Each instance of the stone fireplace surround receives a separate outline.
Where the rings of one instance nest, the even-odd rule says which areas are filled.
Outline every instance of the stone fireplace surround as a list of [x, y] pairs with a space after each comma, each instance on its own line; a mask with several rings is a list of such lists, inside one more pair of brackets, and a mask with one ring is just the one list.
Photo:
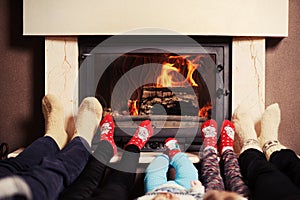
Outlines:
[[[265, 105], [265, 37], [287, 37], [288, 9], [288, 1], [281, 1], [263, 0], [248, 0], [241, 2], [237, 0], [232, 0], [229, 5], [219, 1], [193, 0], [187, 1], [194, 6], [179, 5], [176, 9], [168, 4], [168, 10], [177, 9], [184, 10], [184, 8], [190, 11], [189, 14], [175, 17], [177, 23], [174, 23], [167, 17], [160, 12], [147, 14], [149, 8], [144, 8], [145, 15], [136, 16], [137, 7], [144, 1], [132, 1], [132, 6], [127, 7], [128, 11], [124, 13], [121, 1], [115, 2], [120, 4], [112, 9], [112, 3], [105, 2], [100, 5], [99, 1], [92, 0], [88, 7], [93, 11], [84, 13], [89, 20], [82, 23], [75, 20], [69, 22], [70, 18], [76, 18], [75, 14], [83, 11], [76, 8], [86, 8], [78, 1], [61, 0], [50, 4], [45, 0], [24, 0], [24, 35], [45, 35], [45, 93], [57, 94], [64, 99], [67, 131], [72, 131], [74, 127], [74, 107], [78, 107], [78, 91], [77, 87], [78, 75], [78, 35], [106, 35], [121, 34], [125, 31], [146, 27], [157, 27], [170, 29], [185, 35], [232, 36], [232, 86], [231, 90], [232, 96], [231, 106], [233, 111], [239, 104], [247, 104], [251, 109], [251, 114], [256, 122], [264, 110]], [[107, 11], [95, 14], [93, 8], [105, 8], [114, 12], [118, 11], [119, 15], [107, 15]], [[166, 26], [160, 20], [156, 20], [164, 17], [169, 22]], [[185, 20], [193, 21], [193, 26], [186, 26]], [[121, 23], [122, 14], [126, 17], [127, 23]], [[207, 20], [195, 21], [195, 18], [202, 18]], [[220, 28], [216, 28], [210, 24], [218, 24]], [[148, 34], [150, 33], [137, 32], [137, 34]], [[206, 14], [210, 14], [210, 18], [205, 18]], [[91, 26], [97, 22], [99, 26]], [[232, 9], [236, 14], [231, 14]], [[218, 14], [212, 15], [211, 11]], [[200, 30], [194, 29], [201, 26]]]

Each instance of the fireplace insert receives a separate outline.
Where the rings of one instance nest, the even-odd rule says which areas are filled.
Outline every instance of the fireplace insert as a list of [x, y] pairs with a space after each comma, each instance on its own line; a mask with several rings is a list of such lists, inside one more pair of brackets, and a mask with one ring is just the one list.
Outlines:
[[[123, 35], [121, 36], [87, 36], [79, 37], [79, 61], [80, 65], [79, 74], [79, 101], [88, 96], [95, 96], [103, 106], [104, 112], [113, 115], [115, 122], [115, 141], [118, 147], [122, 148], [134, 133], [139, 123], [146, 119], [151, 119], [154, 129], [154, 135], [141, 151], [163, 151], [163, 141], [169, 137], [176, 137], [184, 151], [198, 151], [202, 143], [201, 139], [200, 126], [205, 120], [214, 119], [220, 124], [224, 119], [228, 119], [231, 113], [230, 109], [230, 68], [231, 38], [170, 35], [166, 36], [152, 35]], [[99, 140], [99, 130], [92, 141], [95, 146]]]

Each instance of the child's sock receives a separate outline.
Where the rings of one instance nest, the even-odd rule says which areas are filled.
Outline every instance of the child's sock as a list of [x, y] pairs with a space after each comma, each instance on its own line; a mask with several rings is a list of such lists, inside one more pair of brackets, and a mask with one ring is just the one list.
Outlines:
[[206, 121], [202, 124], [201, 129], [202, 138], [203, 142], [204, 150], [208, 148], [215, 150], [217, 153], [217, 126], [218, 128], [217, 123], [215, 120], [211, 119]]
[[150, 120], [144, 120], [146, 121], [141, 122], [135, 133], [130, 140], [125, 146], [125, 147], [132, 144], [135, 145], [141, 150], [153, 134], [153, 130], [152, 125]]
[[220, 141], [220, 152], [222, 155], [224, 151], [229, 150], [227, 149], [233, 150], [234, 140], [235, 129], [233, 123], [228, 120], [224, 120], [222, 124], [221, 130]]
[[169, 156], [170, 160], [178, 153], [181, 152], [180, 147], [178, 141], [174, 138], [169, 138], [165, 140], [165, 142], [164, 146], [166, 150], [166, 154]]
[[46, 130], [45, 132], [45, 136], [48, 136], [54, 139], [60, 149], [62, 149], [67, 143], [69, 139], [69, 137], [66, 131], [65, 130], [65, 125], [64, 127], [65, 121], [65, 117], [64, 108], [62, 104], [62, 103], [58, 97], [54, 95], [48, 94], [42, 100], [42, 109], [45, 120], [45, 126]]
[[114, 153], [115, 156], [117, 152], [117, 148], [113, 138], [114, 134], [114, 124], [113, 117], [111, 115], [107, 114], [103, 119], [100, 124], [100, 141], [108, 141], [112, 146]]
[[75, 133], [73, 137], [80, 136], [84, 138], [89, 144], [90, 145], [96, 131], [99, 125], [100, 121], [102, 117], [102, 107], [98, 100], [96, 98], [92, 97], [86, 97], [81, 103], [79, 108], [78, 111], [77, 118], [75, 124]]

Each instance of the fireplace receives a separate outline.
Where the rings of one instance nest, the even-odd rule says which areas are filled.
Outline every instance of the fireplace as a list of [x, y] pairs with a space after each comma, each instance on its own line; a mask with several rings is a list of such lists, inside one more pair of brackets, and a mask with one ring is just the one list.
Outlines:
[[[96, 96], [103, 106], [104, 110], [114, 116], [116, 126], [115, 133], [115, 141], [120, 148], [128, 141], [138, 125], [142, 120], [151, 119], [154, 129], [154, 135], [141, 151], [163, 151], [163, 141], [169, 137], [176, 137], [185, 151], [198, 151], [201, 145], [201, 136], [199, 128], [204, 121], [212, 118], [216, 120], [219, 124], [230, 116], [230, 69], [230, 50], [231, 38], [227, 37], [220, 38], [206, 37], [190, 37], [176, 35], [178, 36], [127, 36], [95, 37], [87, 36], [79, 38], [80, 67], [79, 72], [79, 95], [80, 101], [87, 96]], [[94, 139], [95, 147], [98, 140]], [[99, 131], [95, 137], [99, 138]]]
[[[33, 36], [45, 36], [45, 94], [51, 93], [60, 96], [63, 100], [66, 118], [65, 125], [68, 132], [74, 132], [74, 120], [80, 101], [78, 83], [79, 66], [78, 59], [79, 55], [78, 46], [80, 36], [95, 36], [118, 35], [129, 31], [137, 30], [130, 35], [164, 35], [166, 31], [150, 32], [144, 27], [155, 27], [164, 30], [172, 30], [180, 34], [189, 35], [221, 37], [226, 36], [232, 37], [230, 58], [231, 64], [231, 70], [229, 76], [231, 80], [230, 103], [231, 113], [239, 104], [249, 104], [250, 112], [255, 122], [259, 120], [265, 106], [265, 37], [288, 37], [288, 1], [254, 0], [242, 1], [234, 0], [230, 3], [224, 1], [190, 0], [184, 3], [179, 1], [171, 4], [166, 1], [160, 1], [159, 6], [155, 3], [150, 4], [144, 0], [132, 1], [126, 5], [121, 1], [104, 1], [91, 0], [88, 4], [83, 1], [70, 2], [65, 0], [57, 1], [24, 0], [23, 34]], [[149, 162], [148, 155], [152, 158], [151, 153], [143, 152], [139, 162]], [[179, 15], [173, 11], [189, 11]], [[226, 94], [226, 91], [219, 91], [220, 94]], [[273, 21], [277, 22], [275, 27]], [[94, 94], [95, 90], [90, 93]]]

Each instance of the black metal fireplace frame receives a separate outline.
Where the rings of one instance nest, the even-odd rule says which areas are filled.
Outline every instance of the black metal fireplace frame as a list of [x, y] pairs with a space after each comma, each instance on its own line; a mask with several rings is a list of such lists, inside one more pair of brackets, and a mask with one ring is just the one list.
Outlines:
[[[216, 83], [216, 104], [214, 108], [215, 115], [214, 117], [220, 126], [224, 119], [229, 119], [231, 111], [231, 55], [231, 47], [232, 39], [229, 37], [211, 37], [189, 36], [200, 44], [209, 53], [217, 55], [215, 67], [217, 79], [220, 81]], [[154, 125], [155, 135], [147, 144], [143, 150], [144, 151], [159, 151], [163, 150], [163, 141], [168, 137], [174, 137], [174, 133], [177, 133], [176, 125], [180, 122], [185, 124], [185, 134], [176, 134], [176, 137], [182, 145], [182, 149], [189, 151], [199, 150], [202, 144], [200, 130], [199, 128], [205, 120], [197, 117], [190, 116], [172, 117], [168, 116], [168, 122], [162, 125], [158, 117], [151, 117], [152, 123]], [[83, 67], [89, 70], [79, 70], [79, 103], [86, 96], [95, 96], [95, 90], [91, 90], [91, 89], [97, 80], [90, 79], [95, 73], [95, 68], [91, 59], [93, 56], [93, 49], [100, 43], [111, 36], [83, 36], [79, 38], [79, 60], [80, 66], [89, 65]], [[101, 53], [105, 52], [112, 53], [124, 52], [128, 46], [135, 46], [139, 47], [140, 44], [132, 43], [132, 38], [139, 37], [162, 37], [165, 42], [160, 44], [162, 47], [166, 45], [182, 49], [182, 53], [187, 53], [194, 52], [195, 48], [189, 46], [185, 44], [178, 43], [177, 36], [134, 36], [122, 36], [124, 39], [120, 43], [108, 46], [104, 49], [101, 50]], [[137, 126], [142, 120], [149, 119], [147, 116], [119, 116], [114, 118], [124, 127], [115, 127], [115, 140], [118, 146], [121, 147], [128, 141], [131, 136], [127, 133], [131, 133], [133, 134]], [[191, 132], [195, 132], [196, 128], [197, 134], [192, 136], [188, 134]], [[80, 82], [85, 82], [85, 87], [81, 86]], [[94, 139], [93, 145], [97, 143], [98, 139]], [[99, 132], [97, 132], [95, 138], [99, 138]], [[173, 124], [174, 128], [170, 125]], [[87, 87], [86, 85], [91, 85]], [[168, 126], [168, 128], [163, 127]]]

